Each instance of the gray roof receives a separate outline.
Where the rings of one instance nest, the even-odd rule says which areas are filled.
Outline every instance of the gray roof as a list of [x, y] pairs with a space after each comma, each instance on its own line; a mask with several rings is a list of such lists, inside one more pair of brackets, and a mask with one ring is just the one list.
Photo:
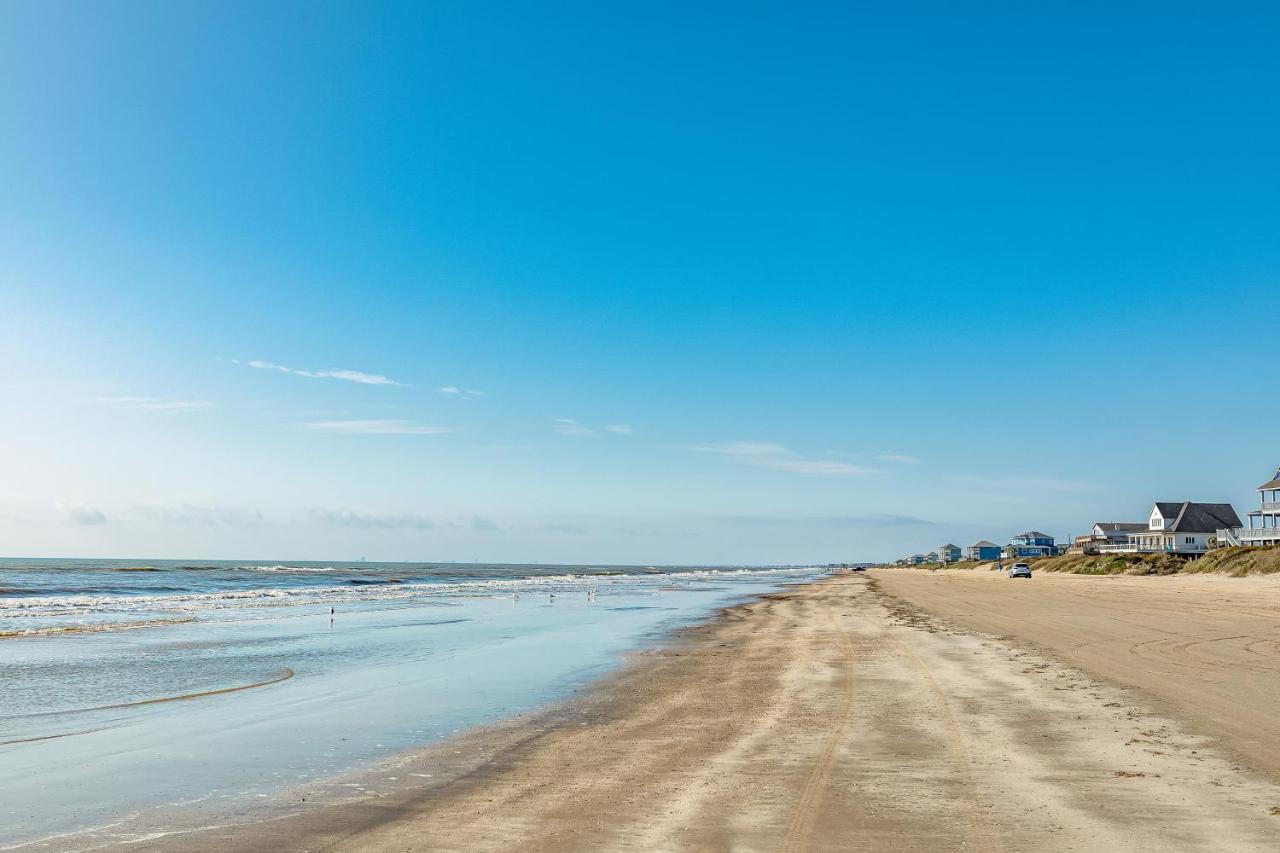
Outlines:
[[1191, 533], [1212, 533], [1220, 529], [1242, 527], [1242, 522], [1230, 503], [1156, 502], [1156, 506], [1164, 518], [1173, 520], [1172, 524], [1166, 526], [1164, 531]]
[[948, 543], [944, 545], [939, 548], [939, 551], [948, 550], [960, 550], [956, 545]]
[[1099, 527], [1104, 531], [1110, 531], [1119, 532], [1143, 530], [1148, 529], [1148, 523], [1142, 522], [1095, 522], [1095, 527]]
[[998, 548], [1000, 546], [993, 542], [986, 540], [981, 540], [968, 547], [973, 548]]
[[1053, 537], [1047, 534], [1035, 530], [1026, 532], [1020, 534], [1013, 538], [1045, 538], [1052, 539]]

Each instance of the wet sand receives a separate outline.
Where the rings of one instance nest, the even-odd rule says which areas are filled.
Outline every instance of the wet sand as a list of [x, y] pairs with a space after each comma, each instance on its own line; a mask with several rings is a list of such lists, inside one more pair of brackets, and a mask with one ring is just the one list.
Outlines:
[[[902, 602], [917, 599], [956, 618], [1042, 633], [1046, 650], [1057, 635], [1076, 637], [1082, 595], [1102, 595], [1109, 579], [1077, 578], [1027, 584], [979, 576], [953, 582], [922, 574], [883, 572], [875, 579], [844, 575], [733, 608], [634, 660], [577, 701], [414, 754], [365, 778], [360, 796], [332, 804], [298, 803], [299, 813], [261, 823], [164, 837], [129, 849], [177, 851], [820, 850], [953, 851], [1275, 850], [1280, 827], [1280, 788], [1264, 760], [1248, 767], [1214, 744], [1227, 723], [1212, 732], [1167, 715], [1173, 705], [1128, 687], [1121, 667], [1111, 683], [1014, 642], [954, 628]], [[1168, 609], [1165, 594], [1146, 595], [1161, 579], [1144, 579], [1111, 618], [1143, 627], [1172, 648], [1185, 625], [1185, 608]], [[1213, 605], [1218, 586], [1181, 594], [1226, 628], [1235, 617], [1235, 605]], [[1276, 683], [1261, 654], [1240, 652], [1264, 660], [1238, 681]], [[1192, 689], [1185, 699], [1207, 720], [1219, 706]], [[1156, 666], [1138, 656], [1131, 668], [1159, 681]], [[1199, 663], [1207, 679], [1218, 663]]]

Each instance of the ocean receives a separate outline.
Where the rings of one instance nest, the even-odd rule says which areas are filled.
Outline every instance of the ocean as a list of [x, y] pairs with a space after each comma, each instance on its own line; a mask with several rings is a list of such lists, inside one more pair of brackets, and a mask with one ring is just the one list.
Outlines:
[[500, 720], [567, 696], [618, 663], [622, 655], [731, 603], [818, 575], [811, 568], [647, 567], [336, 562], [0, 559], [0, 849], [90, 849], [269, 804], [284, 791], [360, 768], [412, 748], [435, 743], [467, 728]]

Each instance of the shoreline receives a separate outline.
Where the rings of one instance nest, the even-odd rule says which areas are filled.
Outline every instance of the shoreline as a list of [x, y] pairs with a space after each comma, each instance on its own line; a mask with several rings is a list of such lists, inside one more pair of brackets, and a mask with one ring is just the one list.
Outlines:
[[1218, 752], [1200, 732], [1152, 710], [1142, 695], [991, 637], [956, 629], [885, 594], [867, 578], [836, 576], [726, 607], [706, 621], [679, 629], [665, 642], [629, 655], [624, 665], [565, 702], [416, 751], [395, 767], [380, 766], [386, 790], [245, 826], [168, 836], [129, 849], [179, 851], [585, 850], [842, 849], [895, 850], [1106, 850], [1143, 844], [1172, 849], [1269, 850], [1277, 820], [1267, 809], [1280, 804], [1280, 786]]
[[[259, 820], [273, 803], [334, 802], [393, 784], [369, 785], [348, 775], [456, 736], [460, 731], [536, 711], [569, 695], [613, 668], [633, 649], [644, 647], [731, 604], [803, 577], [803, 572], [761, 573], [742, 570], [725, 577], [704, 570], [682, 579], [669, 576], [534, 579], [520, 593], [431, 596], [386, 604], [372, 592], [336, 616], [314, 605], [222, 610], [209, 619], [142, 632], [106, 632], [6, 640], [4, 671], [12, 692], [0, 725], [5, 756], [0, 791], [8, 791], [0, 849], [18, 845], [32, 853], [129, 841], [191, 827]], [[263, 685], [291, 672], [297, 674], [282, 686]], [[67, 659], [83, 670], [83, 678], [71, 678]], [[475, 586], [486, 591], [496, 579], [482, 577]]]

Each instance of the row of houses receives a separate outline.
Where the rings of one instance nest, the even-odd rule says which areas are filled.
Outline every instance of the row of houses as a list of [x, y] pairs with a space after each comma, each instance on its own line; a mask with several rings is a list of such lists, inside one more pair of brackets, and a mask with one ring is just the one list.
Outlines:
[[896, 562], [903, 564], [940, 563], [958, 562], [962, 559], [984, 561], [1060, 555], [1065, 552], [1097, 555], [1109, 553], [1167, 553], [1195, 557], [1219, 546], [1280, 546], [1280, 468], [1269, 481], [1256, 488], [1260, 495], [1259, 508], [1247, 513], [1248, 523], [1244, 524], [1230, 503], [1174, 502], [1157, 501], [1153, 503], [1145, 521], [1098, 521], [1088, 534], [1076, 537], [1069, 548], [1057, 545], [1053, 537], [1038, 531], [1029, 531], [1012, 538], [1005, 547], [983, 539], [962, 550], [953, 544], [942, 545], [936, 552], [912, 555]]
[[1059, 555], [1061, 551], [1053, 536], [1037, 531], [1028, 531], [1013, 537], [1007, 545], [1002, 546], [987, 540], [980, 540], [963, 549], [951, 543], [940, 546], [936, 551], [920, 554], [915, 554], [897, 561], [899, 565], [914, 565], [936, 563], [953, 563], [965, 560], [985, 561], [998, 560], [1006, 557], [1010, 559]]
[[1259, 508], [1247, 513], [1247, 526], [1230, 503], [1154, 502], [1145, 522], [1097, 522], [1089, 534], [1076, 539], [1071, 550], [1083, 553], [1167, 553], [1195, 556], [1218, 547], [1237, 546], [1280, 546], [1280, 468], [1269, 480], [1256, 488], [1259, 495]]

